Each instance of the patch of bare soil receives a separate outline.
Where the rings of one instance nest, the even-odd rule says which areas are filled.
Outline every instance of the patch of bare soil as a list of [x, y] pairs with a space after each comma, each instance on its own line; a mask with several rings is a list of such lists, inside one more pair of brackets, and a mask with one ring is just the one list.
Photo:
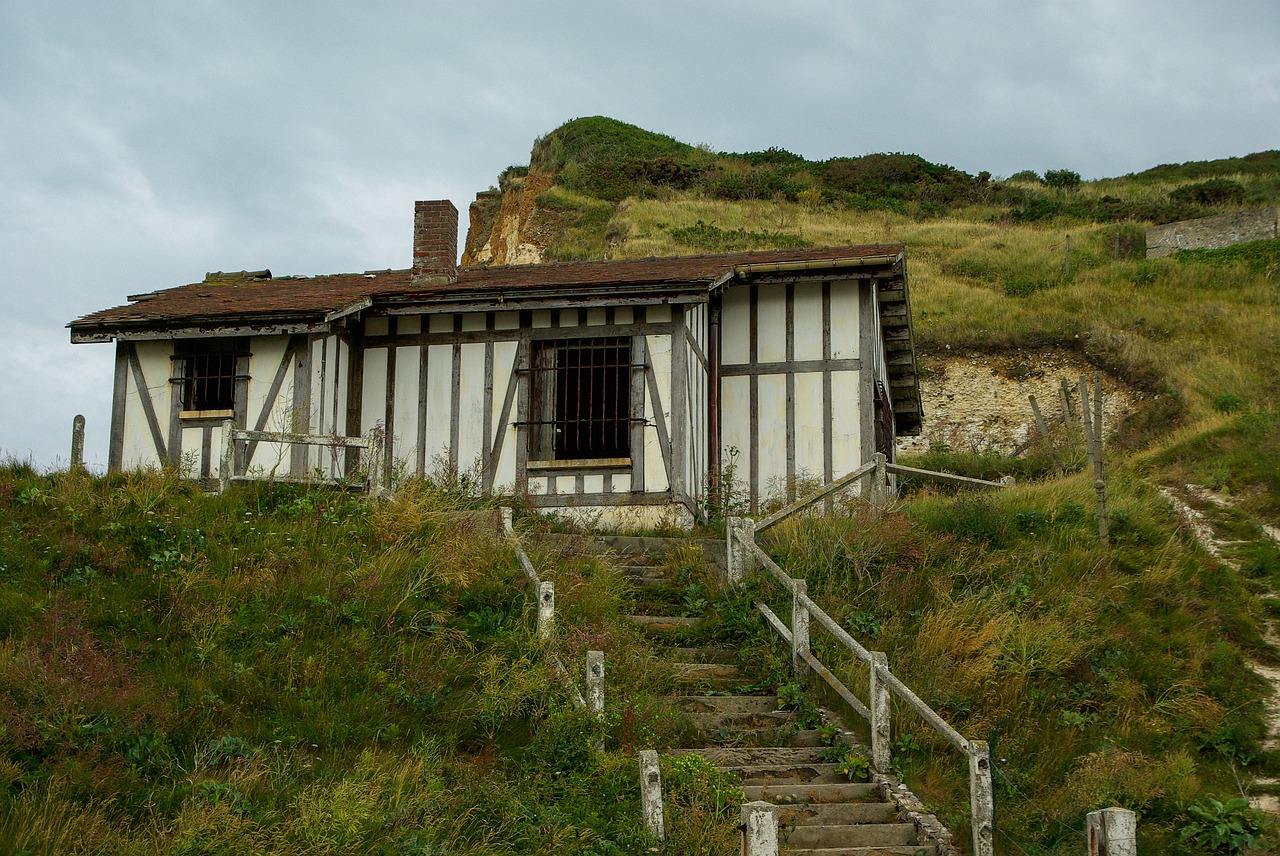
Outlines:
[[[1084, 374], [1092, 385], [1097, 368], [1076, 353], [1065, 349], [1041, 348], [989, 353], [963, 351], [919, 354], [921, 396], [924, 409], [924, 424], [921, 436], [899, 439], [898, 450], [905, 453], [925, 451], [934, 444], [944, 443], [956, 449], [989, 450], [1009, 453], [1025, 442], [1033, 429], [1034, 421], [1028, 397], [1034, 395], [1047, 422], [1061, 421], [1063, 412], [1060, 384], [1065, 379], [1071, 390], [1071, 405], [1078, 414], [1078, 380]], [[1102, 372], [1104, 425], [1112, 426], [1145, 395], [1110, 373]]]

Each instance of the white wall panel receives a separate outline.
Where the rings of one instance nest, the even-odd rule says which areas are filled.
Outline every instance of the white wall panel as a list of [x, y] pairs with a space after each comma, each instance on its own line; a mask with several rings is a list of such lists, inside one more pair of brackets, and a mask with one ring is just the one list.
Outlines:
[[780, 284], [758, 286], [757, 299], [758, 331], [758, 361], [762, 363], [781, 362], [786, 359], [785, 286]]
[[420, 349], [415, 346], [396, 347], [395, 399], [393, 412], [395, 433], [394, 444], [395, 465], [406, 473], [416, 471], [418, 436], [418, 412], [420, 361]]
[[822, 479], [824, 475], [822, 373], [812, 372], [795, 375], [795, 412], [796, 434], [795, 447], [797, 476], [802, 477]]
[[483, 424], [485, 344], [469, 343], [461, 346], [459, 405], [460, 428], [459, 433], [458, 465], [461, 472], [479, 471], [483, 445]]
[[832, 372], [833, 406], [833, 477], [839, 478], [859, 466], [861, 462], [859, 403], [860, 372]]
[[799, 360], [819, 360], [823, 357], [822, 338], [822, 287], [820, 283], [802, 283], [795, 285], [793, 319], [795, 332], [794, 345], [794, 359]]
[[859, 357], [859, 282], [854, 280], [840, 280], [832, 283], [831, 288], [832, 322], [832, 358], [837, 359], [851, 359]]
[[431, 345], [428, 349], [428, 380], [425, 439], [425, 462], [428, 475], [436, 469], [436, 458], [443, 455], [447, 462], [449, 452], [452, 397], [452, 345]]

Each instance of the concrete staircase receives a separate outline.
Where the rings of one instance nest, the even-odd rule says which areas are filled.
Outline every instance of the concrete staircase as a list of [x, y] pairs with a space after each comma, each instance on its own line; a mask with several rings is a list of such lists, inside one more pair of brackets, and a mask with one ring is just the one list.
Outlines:
[[[628, 571], [637, 587], [637, 614], [629, 618], [648, 635], [671, 666], [677, 688], [673, 701], [694, 722], [700, 735], [695, 744], [669, 751], [673, 755], [695, 754], [741, 779], [746, 801], [761, 800], [775, 804], [782, 852], [802, 856], [871, 856], [935, 856], [939, 851], [933, 843], [922, 843], [916, 824], [907, 820], [882, 784], [850, 782], [836, 772], [837, 764], [824, 761], [822, 737], [818, 731], [798, 728], [796, 712], [779, 710], [775, 695], [753, 694], [738, 666], [736, 650], [712, 645], [691, 647], [686, 640], [697, 637], [697, 617], [652, 614], [671, 602], [662, 596], [662, 574], [638, 564]], [[841, 738], [850, 742], [854, 736], [842, 730]]]

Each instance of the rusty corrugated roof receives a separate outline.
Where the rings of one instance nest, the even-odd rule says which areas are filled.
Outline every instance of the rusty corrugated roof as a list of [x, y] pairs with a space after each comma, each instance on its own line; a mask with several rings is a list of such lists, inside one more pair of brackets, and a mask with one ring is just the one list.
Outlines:
[[622, 260], [460, 268], [456, 281], [436, 284], [414, 284], [411, 270], [264, 279], [226, 277], [154, 292], [126, 305], [88, 314], [68, 324], [76, 332], [87, 332], [245, 321], [317, 320], [342, 311], [363, 300], [395, 299], [399, 304], [417, 297], [436, 300], [454, 293], [543, 291], [607, 288], [613, 286], [678, 286], [713, 282], [740, 265], [894, 256], [902, 252], [902, 244], [874, 244], [869, 245]]

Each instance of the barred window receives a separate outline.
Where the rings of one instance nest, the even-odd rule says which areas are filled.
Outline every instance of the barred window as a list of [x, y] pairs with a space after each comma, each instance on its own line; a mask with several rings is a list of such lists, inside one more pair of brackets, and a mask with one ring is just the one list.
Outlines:
[[629, 457], [631, 430], [631, 337], [600, 337], [536, 342], [532, 351], [530, 412], [530, 460], [580, 460]]
[[179, 340], [175, 356], [182, 361], [182, 381], [183, 411], [216, 411], [233, 409], [235, 401], [236, 373], [237, 357], [244, 355], [246, 350], [243, 340], [222, 338], [205, 340]]

